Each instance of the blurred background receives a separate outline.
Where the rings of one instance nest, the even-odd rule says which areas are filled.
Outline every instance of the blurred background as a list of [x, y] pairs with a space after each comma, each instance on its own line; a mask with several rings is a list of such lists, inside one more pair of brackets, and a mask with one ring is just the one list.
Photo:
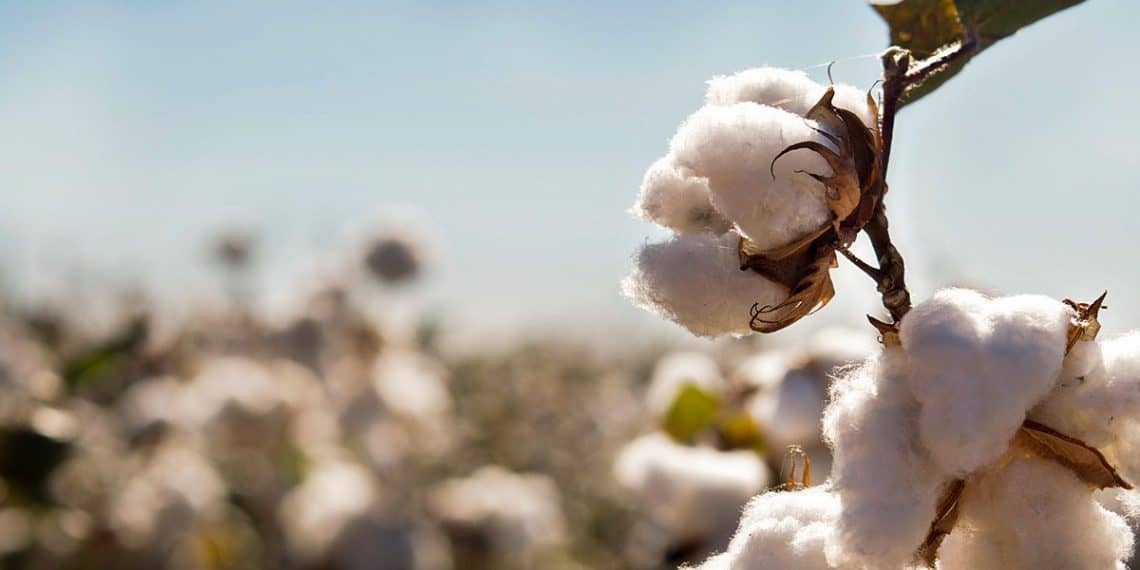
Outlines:
[[[724, 545], [748, 496], [768, 487], [822, 482], [829, 462], [817, 428], [831, 370], [873, 351], [874, 339], [861, 316], [879, 307], [872, 283], [845, 264], [836, 273], [838, 296], [824, 311], [772, 337], [704, 342], [622, 300], [618, 285], [638, 245], [661, 234], [628, 214], [642, 176], [684, 117], [699, 107], [708, 78], [766, 64], [805, 70], [822, 82], [828, 62], [837, 81], [871, 87], [887, 28], [863, 2], [848, 0], [811, 3], [559, 2], [48, 2], [0, 4], [0, 566], [7, 568], [400, 568], [661, 567], [698, 559]], [[891, 171], [890, 218], [917, 299], [949, 284], [1089, 300], [1108, 289], [1107, 332], [1122, 332], [1140, 324], [1132, 235], [1139, 116], [1134, 109], [1137, 6], [1125, 0], [1099, 0], [1046, 19], [974, 59], [959, 77], [899, 116]]]

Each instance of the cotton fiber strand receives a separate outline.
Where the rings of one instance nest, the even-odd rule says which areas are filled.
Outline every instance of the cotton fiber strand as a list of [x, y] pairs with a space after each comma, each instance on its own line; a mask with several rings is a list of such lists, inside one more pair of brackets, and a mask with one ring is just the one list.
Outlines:
[[732, 231], [719, 237], [709, 234], [675, 237], [669, 241], [645, 245], [639, 252], [634, 270], [622, 283], [623, 293], [635, 304], [680, 324], [698, 336], [712, 337], [727, 334], [742, 335], [750, 332], [751, 310], [754, 304], [776, 306], [787, 297], [787, 288], [764, 279], [758, 273], [740, 270], [738, 252], [739, 236]]
[[949, 289], [916, 306], [901, 323], [901, 339], [910, 360], [909, 384], [920, 405], [918, 434], [942, 470], [961, 478], [997, 459], [1007, 449], [1009, 441], [1025, 419], [1026, 412], [1050, 392], [1061, 370], [1072, 312], [1065, 304], [1043, 296], [1023, 296], [989, 299], [976, 292], [963, 289]]

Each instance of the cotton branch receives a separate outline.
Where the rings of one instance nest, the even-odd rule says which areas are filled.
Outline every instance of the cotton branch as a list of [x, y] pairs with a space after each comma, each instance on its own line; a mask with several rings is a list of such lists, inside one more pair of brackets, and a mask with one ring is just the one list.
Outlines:
[[[889, 162], [895, 118], [902, 98], [906, 91], [947, 66], [975, 52], [978, 46], [977, 35], [969, 29], [961, 42], [922, 61], [915, 62], [911, 53], [907, 50], [895, 47], [888, 49], [882, 56], [884, 75], [882, 89], [880, 134], [882, 138], [882, 150], [880, 156], [880, 173], [885, 182]], [[896, 325], [911, 308], [911, 299], [905, 283], [905, 266], [903, 258], [892, 242], [884, 203], [880, 199], [872, 218], [863, 229], [869, 237], [879, 264], [878, 271], [867, 273], [877, 280], [877, 289], [881, 295], [883, 303]]]

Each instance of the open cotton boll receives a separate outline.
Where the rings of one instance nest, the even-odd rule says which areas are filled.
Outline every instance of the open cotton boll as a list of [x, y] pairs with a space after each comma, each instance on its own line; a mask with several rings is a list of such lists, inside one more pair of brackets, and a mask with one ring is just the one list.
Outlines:
[[784, 286], [771, 282], [754, 272], [740, 270], [738, 253], [739, 235], [731, 231], [719, 237], [709, 234], [675, 237], [669, 241], [645, 245], [639, 252], [634, 270], [622, 283], [623, 292], [634, 304], [676, 322], [698, 336], [714, 337], [727, 334], [742, 335], [750, 333], [751, 311], [754, 304], [776, 306], [786, 299], [788, 292]]
[[664, 416], [675, 400], [677, 395], [683, 387], [690, 384], [709, 392], [719, 394], [725, 385], [718, 364], [709, 355], [698, 352], [676, 352], [661, 358], [655, 366], [647, 394], [648, 407], [655, 416]]
[[942, 570], [970, 570], [980, 568], [1062, 568], [1069, 570], [1124, 568], [1123, 562], [1131, 551], [1133, 538], [1130, 529], [1121, 517], [1105, 509], [1092, 499], [1092, 491], [1068, 469], [1054, 462], [1038, 459], [1016, 458], [1003, 468], [986, 473], [967, 486], [960, 502], [960, 515], [954, 529], [941, 545], [938, 568]]
[[378, 495], [373, 479], [364, 468], [354, 463], [337, 460], [325, 460], [318, 464], [304, 481], [290, 492], [280, 504], [279, 519], [290, 548], [300, 557], [309, 561], [319, 561], [328, 556], [339, 535], [354, 521], [367, 515]]
[[772, 445], [778, 448], [793, 444], [812, 446], [820, 440], [821, 430], [820, 421], [827, 398], [825, 384], [809, 370], [799, 369], [788, 372], [775, 394], [770, 414], [766, 421], [767, 433]]
[[689, 116], [670, 143], [677, 164], [688, 168], [694, 175], [707, 178], [714, 207], [763, 250], [781, 247], [815, 231], [830, 220], [832, 216], [824, 197], [825, 187], [805, 172], [828, 175], [831, 171], [825, 160], [816, 153], [803, 149], [786, 154], [773, 164], [773, 159], [788, 146], [807, 140], [830, 146], [829, 140], [813, 129], [815, 122], [780, 109], [747, 102], [724, 106], [707, 106]]
[[468, 531], [479, 530], [498, 555], [516, 555], [559, 544], [565, 540], [566, 524], [560, 503], [560, 494], [553, 480], [544, 475], [514, 473], [498, 466], [492, 465], [482, 467], [467, 478], [455, 479], [445, 482], [432, 492], [430, 501], [433, 509], [447, 525], [459, 525]]
[[706, 178], [695, 176], [689, 169], [676, 165], [672, 155], [667, 155], [654, 163], [645, 174], [638, 199], [633, 208], [633, 213], [645, 220], [659, 224], [681, 234], [690, 234], [706, 232], [721, 234], [731, 228], [731, 223], [713, 207]]
[[699, 566], [699, 570], [750, 570], [756, 568], [811, 570], [854, 568], [854, 566], [830, 563], [827, 556], [828, 540], [833, 532], [834, 523], [840, 511], [840, 503], [826, 486], [793, 492], [769, 492], [756, 497], [749, 503], [726, 552], [711, 558]]
[[761, 67], [749, 69], [727, 76], [716, 76], [708, 82], [705, 102], [709, 105], [730, 105], [743, 102], [750, 102], [779, 108], [802, 117], [815, 102], [809, 99], [813, 93], [817, 101], [822, 93], [823, 87], [811, 79], [802, 71], [771, 67]]
[[1061, 370], [1072, 312], [1066, 305], [1047, 297], [1030, 295], [990, 299], [972, 290], [951, 289], [938, 292], [933, 298], [916, 306], [903, 320], [899, 334], [910, 360], [909, 384], [921, 406], [919, 425], [920, 440], [943, 470], [960, 478], [998, 459], [1008, 447], [1009, 441], [1025, 419], [1027, 411], [1049, 394]]
[[675, 542], [698, 543], [717, 549], [726, 544], [734, 529], [742, 507], [753, 495], [766, 487], [769, 480], [768, 469], [759, 457], [751, 451], [719, 451], [711, 448], [686, 446], [676, 443], [664, 434], [656, 433], [639, 437], [622, 449], [615, 463], [615, 476], [622, 485], [637, 492], [652, 514], [667, 529]]
[[444, 381], [446, 372], [442, 365], [425, 356], [412, 352], [398, 349], [386, 351], [376, 360], [373, 370], [373, 385], [379, 395], [390, 409], [413, 418], [428, 420], [450, 410], [452, 403], [451, 398]]
[[917, 431], [919, 408], [906, 383], [907, 357], [900, 348], [886, 348], [879, 357], [844, 373], [832, 386], [831, 401], [823, 417], [824, 434], [835, 452], [831, 472], [831, 487], [843, 506], [836, 522], [836, 545], [845, 558], [870, 568], [901, 568], [907, 565], [922, 542], [936, 511], [937, 501], [948, 478], [940, 471], [920, 444]]

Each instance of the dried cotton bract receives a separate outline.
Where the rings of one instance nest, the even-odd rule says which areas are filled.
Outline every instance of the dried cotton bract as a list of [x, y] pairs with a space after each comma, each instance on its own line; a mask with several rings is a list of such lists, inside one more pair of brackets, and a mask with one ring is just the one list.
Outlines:
[[669, 154], [654, 163], [645, 176], [634, 214], [675, 231], [673, 240], [644, 246], [637, 258], [637, 266], [623, 284], [624, 293], [637, 304], [674, 321], [700, 336], [739, 335], [755, 330], [769, 332], [786, 326], [829, 301], [833, 293], [828, 272], [835, 263], [835, 247], [851, 242], [886, 188], [877, 174], [878, 147], [877, 112], [869, 97], [848, 86], [822, 87], [798, 72], [764, 67], [711, 81], [705, 106], [687, 118], [671, 141]]

